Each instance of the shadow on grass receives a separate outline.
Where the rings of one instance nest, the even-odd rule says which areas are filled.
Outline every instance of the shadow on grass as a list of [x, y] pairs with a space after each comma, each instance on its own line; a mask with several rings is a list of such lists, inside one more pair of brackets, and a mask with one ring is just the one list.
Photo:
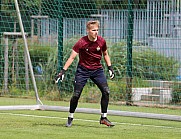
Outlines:
[[83, 127], [83, 128], [87, 127], [88, 129], [88, 127], [99, 128], [108, 128], [108, 127], [104, 125], [100, 125], [98, 122], [97, 126], [93, 125], [85, 124], [74, 124], [70, 127], [66, 127], [66, 123], [55, 124], [53, 123], [34, 123], [33, 126], [50, 126], [63, 127], [67, 128], [78, 127]]

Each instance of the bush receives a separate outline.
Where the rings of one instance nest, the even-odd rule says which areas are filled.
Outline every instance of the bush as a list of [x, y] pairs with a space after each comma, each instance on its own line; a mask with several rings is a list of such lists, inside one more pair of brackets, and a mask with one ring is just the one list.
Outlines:
[[[35, 72], [35, 74], [41, 74], [42, 78], [39, 78], [37, 83], [38, 85], [38, 89], [43, 90], [44, 92], [44, 93], [52, 91], [52, 89], [57, 89], [57, 84], [54, 83], [54, 79], [55, 75], [60, 71], [57, 71], [58, 67], [58, 51], [57, 47], [43, 46], [35, 46], [30, 48], [30, 53], [32, 62]], [[68, 94], [72, 93], [73, 89], [73, 84], [74, 76], [78, 60], [78, 58], [77, 57], [69, 68], [65, 75], [65, 79], [63, 82], [58, 84], [58, 89], [60, 93], [65, 92], [70, 93]], [[63, 48], [63, 64], [66, 62], [69, 57], [72, 50], [73, 45], [77, 42], [78, 38], [79, 37], [75, 37], [68, 40], [64, 41]], [[40, 67], [42, 71], [42, 73], [40, 73], [38, 72]]]
[[[179, 67], [179, 63], [174, 58], [170, 57], [166, 57], [153, 50], [146, 46], [143, 46], [138, 43], [134, 43], [132, 55], [132, 59], [133, 65], [132, 69], [133, 76], [142, 78], [143, 79], [147, 79], [151, 80], [151, 79], [155, 80], [156, 79], [167, 80], [171, 80], [177, 76], [177, 74]], [[119, 42], [114, 44], [113, 44], [109, 52], [112, 58], [112, 63], [114, 66], [114, 68], [117, 76], [118, 75], [119, 76], [118, 79], [126, 75], [127, 57], [127, 49], [126, 42]]]
[[172, 103], [181, 103], [181, 84], [175, 83], [174, 87], [173, 85], [172, 99]]
[[40, 91], [43, 90], [44, 94], [46, 92], [44, 91], [52, 90], [54, 84], [52, 84], [57, 68], [57, 47], [43, 46], [33, 46], [32, 48], [31, 46], [29, 50], [31, 58], [33, 67], [34, 67], [34, 71], [36, 75], [40, 75], [41, 76], [37, 76], [37, 86]]

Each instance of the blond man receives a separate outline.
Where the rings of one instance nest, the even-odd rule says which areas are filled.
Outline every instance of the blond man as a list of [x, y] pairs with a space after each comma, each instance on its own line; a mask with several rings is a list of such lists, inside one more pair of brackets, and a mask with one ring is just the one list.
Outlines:
[[91, 79], [97, 86], [100, 90], [102, 94], [101, 101], [101, 113], [100, 124], [104, 124], [108, 126], [114, 126], [114, 124], [108, 120], [107, 116], [107, 112], [109, 100], [109, 93], [110, 93], [106, 77], [104, 73], [103, 67], [101, 63], [101, 62], [102, 55], [107, 65], [109, 72], [110, 78], [113, 79], [114, 77], [114, 72], [112, 68], [110, 58], [108, 54], [106, 41], [100, 36], [98, 35], [99, 27], [99, 22], [100, 21], [97, 20], [93, 21], [88, 21], [86, 25], [86, 27], [87, 35], [79, 39], [77, 43], [73, 46], [71, 54], [60, 73], [56, 76], [55, 80], [57, 83], [60, 79], [62, 81], [64, 77], [64, 75], [68, 68], [74, 60], [77, 55], [79, 56], [79, 60], [75, 76], [74, 85], [74, 92], [71, 98], [70, 103], [69, 113], [68, 120], [66, 124], [67, 127], [73, 126], [72, 125], [74, 113], [77, 107], [79, 98], [80, 98], [83, 89], [86, 84], [88, 79]]

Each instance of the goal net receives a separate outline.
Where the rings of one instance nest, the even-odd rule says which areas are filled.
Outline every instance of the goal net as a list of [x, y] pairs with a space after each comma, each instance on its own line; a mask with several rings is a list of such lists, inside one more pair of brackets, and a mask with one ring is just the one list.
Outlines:
[[[73, 91], [73, 83], [76, 66], [79, 58], [76, 58], [66, 73], [65, 80], [57, 85], [54, 81], [54, 75], [62, 69], [63, 65], [69, 56], [73, 46], [80, 37], [86, 35], [86, 22], [90, 20], [99, 20], [100, 24], [99, 35], [104, 37], [109, 48], [108, 50], [116, 76], [114, 80], [108, 80], [110, 91], [110, 103], [118, 105], [133, 105], [148, 106], [169, 107], [180, 107], [181, 99], [181, 70], [180, 63], [181, 59], [180, 55], [181, 51], [180, 47], [181, 43], [179, 37], [181, 37], [180, 28], [180, 12], [181, 2], [174, 0], [155, 1], [151, 0], [135, 1], [131, 0], [127, 1], [111, 0], [30, 0], [0, 0], [0, 109], [34, 109], [57, 110], [67, 111], [69, 108], [56, 106], [53, 101], [69, 100]], [[80, 102], [99, 103], [101, 94], [98, 88], [89, 80], [81, 95]], [[149, 117], [148, 114], [121, 112], [113, 111], [109, 112], [114, 115], [131, 115]], [[96, 113], [100, 112], [96, 110], [78, 109], [79, 112]], [[43, 105], [42, 100], [50, 101], [51, 106]], [[107, 67], [102, 60], [106, 75], [108, 75]], [[164, 118], [166, 115], [158, 116]], [[174, 118], [179, 120], [179, 117]]]

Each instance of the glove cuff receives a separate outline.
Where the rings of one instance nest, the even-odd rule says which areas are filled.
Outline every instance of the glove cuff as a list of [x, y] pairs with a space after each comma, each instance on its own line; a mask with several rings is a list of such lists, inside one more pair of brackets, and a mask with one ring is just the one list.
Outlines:
[[65, 74], [66, 70], [62, 69], [59, 73], [58, 75], [60, 75]]
[[108, 70], [113, 70], [112, 67], [113, 66], [108, 66]]
[[63, 69], [62, 68], [62, 73], [64, 73], [68, 70]]

